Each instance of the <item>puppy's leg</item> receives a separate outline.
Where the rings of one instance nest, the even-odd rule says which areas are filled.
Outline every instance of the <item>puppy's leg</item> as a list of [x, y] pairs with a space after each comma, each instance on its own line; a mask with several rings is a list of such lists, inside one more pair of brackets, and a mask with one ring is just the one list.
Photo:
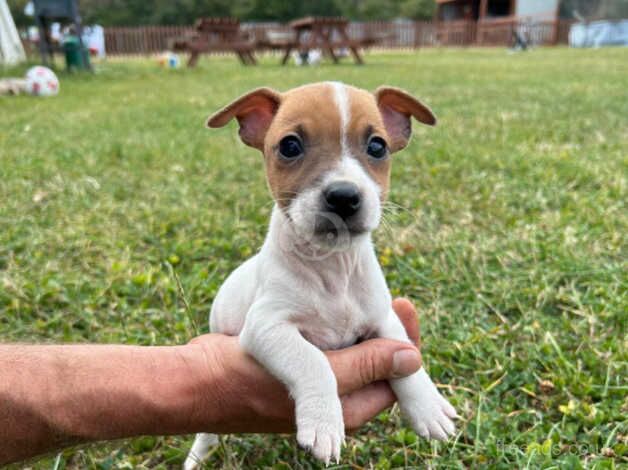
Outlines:
[[328, 361], [323, 352], [304, 339], [295, 325], [285, 320], [289, 316], [281, 313], [276, 304], [257, 301], [248, 313], [243, 330], [240, 335], [240, 344], [274, 376], [286, 385], [295, 402], [297, 433], [297, 439], [300, 445], [311, 450], [314, 456], [327, 463], [333, 458], [339, 462], [341, 446], [344, 441], [345, 434], [341, 403], [338, 396], [336, 379]]
[[198, 433], [196, 436], [192, 447], [184, 463], [183, 470], [194, 470], [202, 463], [210, 447], [218, 444], [218, 436], [206, 433]]
[[[395, 379], [389, 381], [397, 398], [402, 414], [417, 433], [425, 438], [432, 438], [440, 440], [445, 440], [456, 431], [452, 421], [457, 415], [455, 410], [439, 392], [423, 367], [419, 371], [405, 378]], [[397, 315], [391, 310], [378, 332], [380, 337], [410, 342], [403, 326]]]

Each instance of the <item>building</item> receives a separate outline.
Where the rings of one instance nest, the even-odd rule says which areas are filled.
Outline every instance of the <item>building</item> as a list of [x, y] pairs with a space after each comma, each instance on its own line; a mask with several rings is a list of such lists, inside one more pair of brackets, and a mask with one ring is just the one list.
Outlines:
[[557, 40], [559, 0], [437, 0], [437, 8], [435, 18], [438, 23], [439, 38], [442, 44], [482, 44], [486, 45], [497, 44], [502, 44], [517, 33], [527, 36], [529, 41], [535, 43], [553, 43]]

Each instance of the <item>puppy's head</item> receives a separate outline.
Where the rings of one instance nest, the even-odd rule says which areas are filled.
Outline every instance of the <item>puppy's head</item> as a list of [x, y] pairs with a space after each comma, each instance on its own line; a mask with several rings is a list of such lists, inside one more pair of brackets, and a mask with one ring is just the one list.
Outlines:
[[343, 231], [353, 237], [368, 233], [378, 226], [381, 214], [381, 204], [388, 192], [391, 159], [390, 155], [406, 146], [411, 136], [411, 116], [424, 124], [433, 125], [437, 122], [429, 108], [404, 91], [389, 87], [380, 87], [373, 93], [336, 82], [326, 82], [307, 85], [282, 93], [266, 88], [256, 89], [244, 95], [210, 117], [207, 123], [208, 127], [222, 127], [234, 118], [238, 119], [240, 136], [244, 143], [260, 150], [264, 154], [267, 180], [273, 196], [298, 234], [323, 240], [333, 240]]

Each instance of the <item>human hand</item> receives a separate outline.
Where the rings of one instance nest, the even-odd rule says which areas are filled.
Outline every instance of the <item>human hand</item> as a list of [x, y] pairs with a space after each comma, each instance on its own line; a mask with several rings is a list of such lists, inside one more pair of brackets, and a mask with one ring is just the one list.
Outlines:
[[[201, 431], [220, 433], [265, 432], [294, 432], [294, 401], [289, 397], [286, 387], [270, 374], [240, 347], [237, 338], [218, 334], [208, 334], [196, 338], [187, 346], [198, 350], [195, 355], [201, 361], [189, 369], [200, 375], [198, 385], [193, 392], [197, 397], [194, 415], [190, 416], [191, 426]], [[419, 349], [407, 343], [384, 339], [372, 339], [351, 347], [326, 353], [337, 380], [338, 392], [342, 403], [345, 426], [349, 430], [358, 428], [395, 402], [395, 397], [386, 380], [410, 375], [421, 367], [421, 358]], [[418, 346], [420, 339], [416, 310], [407, 299], [396, 299], [393, 303], [393, 308], [402, 321], [411, 340]]]

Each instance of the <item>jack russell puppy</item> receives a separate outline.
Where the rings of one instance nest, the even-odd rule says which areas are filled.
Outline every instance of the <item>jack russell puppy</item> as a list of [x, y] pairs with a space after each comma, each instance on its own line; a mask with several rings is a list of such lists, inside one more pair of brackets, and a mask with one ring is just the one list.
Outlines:
[[[266, 239], [260, 251], [235, 270], [221, 287], [213, 303], [210, 318], [210, 331], [237, 336], [242, 347], [286, 386], [295, 402], [297, 441], [327, 464], [332, 457], [338, 462], [345, 435], [342, 411], [335, 376], [322, 350], [345, 348], [363, 339], [378, 337], [409, 341], [403, 325], [391, 307], [391, 296], [373, 248], [371, 233], [378, 226], [389, 185], [391, 155], [407, 145], [411, 135], [411, 117], [426, 125], [435, 125], [436, 118], [428, 107], [401, 89], [381, 86], [373, 93], [337, 82], [308, 84], [284, 93], [261, 87], [242, 96], [210, 117], [207, 127], [220, 128], [236, 117], [242, 142], [263, 152], [268, 184], [275, 202]], [[443, 440], [454, 433], [455, 410], [440, 394], [425, 370], [421, 369], [410, 376], [389, 381], [401, 411], [410, 426], [422, 437]], [[184, 466], [185, 470], [194, 469], [217, 439], [212, 434], [198, 434]]]

